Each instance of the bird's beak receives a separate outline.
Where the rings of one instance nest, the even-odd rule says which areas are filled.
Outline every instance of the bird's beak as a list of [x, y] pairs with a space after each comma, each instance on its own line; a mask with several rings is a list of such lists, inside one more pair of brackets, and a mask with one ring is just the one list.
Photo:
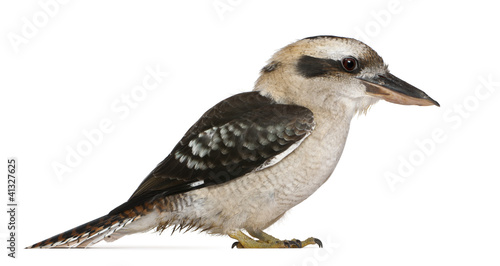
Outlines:
[[378, 75], [372, 78], [359, 78], [366, 87], [366, 92], [368, 95], [383, 99], [389, 102], [405, 105], [417, 105], [424, 106], [435, 105], [439, 107], [439, 103], [430, 97], [424, 92], [391, 74], [387, 73], [382, 75]]

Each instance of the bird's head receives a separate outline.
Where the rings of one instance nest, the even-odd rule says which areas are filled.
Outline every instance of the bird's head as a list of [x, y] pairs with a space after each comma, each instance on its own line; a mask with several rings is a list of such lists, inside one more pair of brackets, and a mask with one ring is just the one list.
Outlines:
[[276, 52], [263, 69], [259, 78], [256, 83], [256, 89], [280, 102], [298, 104], [313, 109], [334, 109], [341, 105], [353, 112], [365, 112], [370, 105], [381, 99], [394, 103], [408, 105], [434, 105], [439, 106], [439, 104], [422, 91], [391, 74], [383, 60], [375, 51], [365, 44], [354, 39], [330, 36], [317, 36], [303, 39], [289, 45]]

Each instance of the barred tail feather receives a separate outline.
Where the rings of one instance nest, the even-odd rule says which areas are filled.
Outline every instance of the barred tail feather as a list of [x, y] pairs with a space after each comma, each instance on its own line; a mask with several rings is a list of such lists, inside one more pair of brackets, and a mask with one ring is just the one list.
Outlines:
[[141, 216], [136, 216], [132, 217], [127, 215], [119, 214], [109, 215], [109, 214], [62, 233], [28, 247], [28, 249], [35, 248], [84, 248], [95, 244], [108, 237], [107, 241], [112, 241], [124, 235], [124, 234], [111, 235], [133, 222], [141, 218]]

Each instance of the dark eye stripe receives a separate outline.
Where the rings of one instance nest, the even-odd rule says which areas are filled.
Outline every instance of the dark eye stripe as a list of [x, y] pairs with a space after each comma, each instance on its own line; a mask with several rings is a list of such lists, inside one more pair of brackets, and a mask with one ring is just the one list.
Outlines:
[[[296, 69], [299, 74], [307, 78], [319, 77], [324, 76], [332, 75], [336, 72], [344, 72], [346, 71], [342, 64], [340, 60], [327, 59], [314, 57], [304, 55], [300, 57], [296, 66]], [[356, 60], [357, 67], [349, 73], [359, 73], [360, 69], [359, 65]]]

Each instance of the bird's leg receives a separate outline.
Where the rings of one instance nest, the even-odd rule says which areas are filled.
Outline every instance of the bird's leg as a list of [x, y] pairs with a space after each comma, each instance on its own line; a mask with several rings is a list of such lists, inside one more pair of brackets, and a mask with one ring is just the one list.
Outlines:
[[269, 243], [253, 239], [242, 232], [240, 231], [235, 231], [237, 232], [227, 234], [232, 238], [235, 239], [239, 242], [237, 242], [233, 243], [232, 248], [236, 247], [239, 248], [276, 248], [279, 246], [276, 246], [271, 243]]
[[247, 230], [250, 235], [258, 239], [258, 241], [244, 234], [243, 232], [239, 231], [229, 234], [230, 237], [239, 241], [235, 242], [232, 247], [243, 248], [301, 248], [313, 244], [318, 244], [319, 247], [322, 247], [322, 242], [318, 239], [312, 237], [302, 241], [296, 239], [288, 240], [280, 240], [266, 233], [261, 230]]

